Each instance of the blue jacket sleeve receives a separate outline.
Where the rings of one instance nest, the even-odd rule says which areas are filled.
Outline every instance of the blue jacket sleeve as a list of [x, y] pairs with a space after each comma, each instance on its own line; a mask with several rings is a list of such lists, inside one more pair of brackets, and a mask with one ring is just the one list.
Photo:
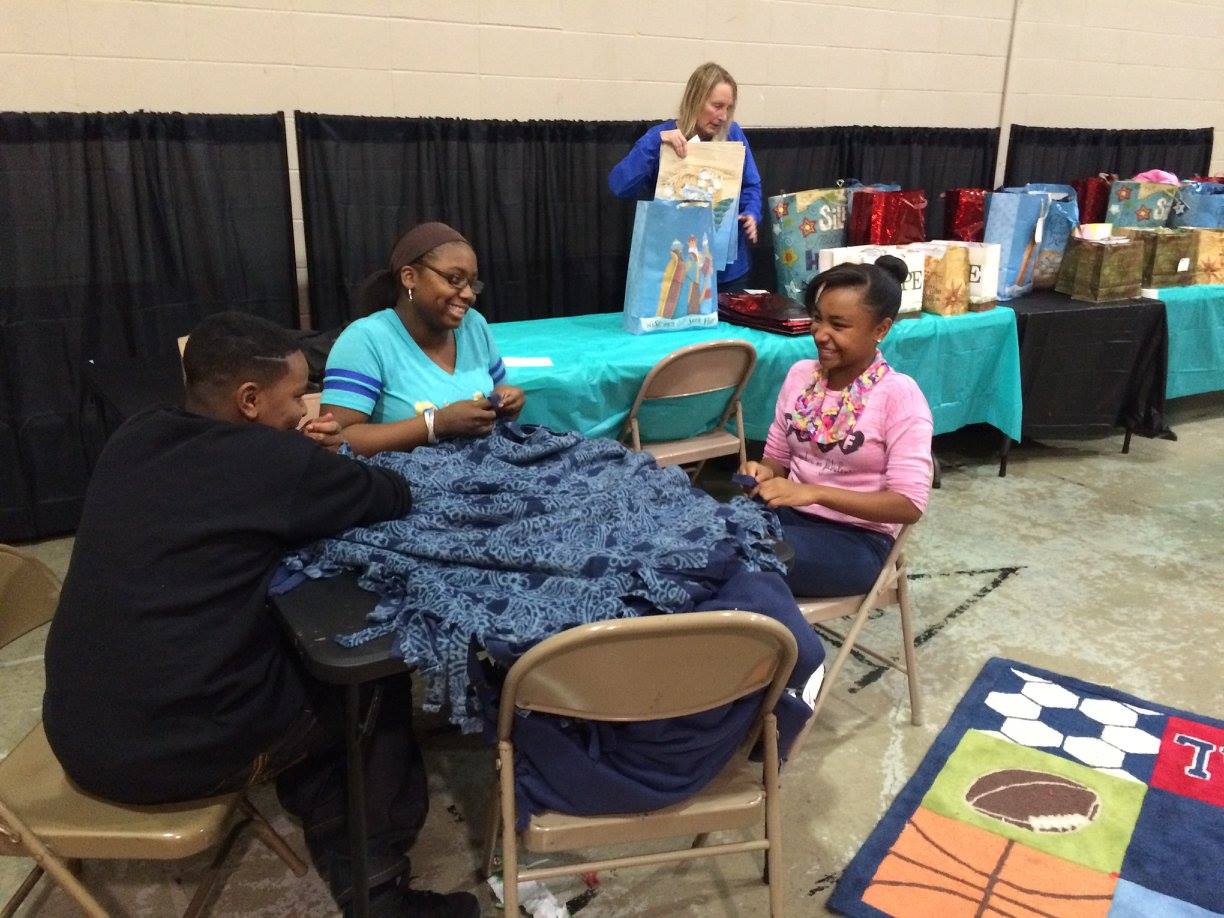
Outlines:
[[759, 225], [761, 220], [761, 178], [753, 157], [749, 143], [741, 128], [736, 124], [733, 131], [729, 132], [729, 139], [743, 141], [745, 149], [745, 158], [741, 188], [740, 205], [739, 210], [740, 214], [750, 214]]
[[667, 125], [662, 123], [651, 128], [636, 142], [629, 152], [609, 173], [608, 184], [611, 191], [616, 197], [630, 200], [651, 198], [653, 194], [658, 172], [660, 156], [660, 135]]

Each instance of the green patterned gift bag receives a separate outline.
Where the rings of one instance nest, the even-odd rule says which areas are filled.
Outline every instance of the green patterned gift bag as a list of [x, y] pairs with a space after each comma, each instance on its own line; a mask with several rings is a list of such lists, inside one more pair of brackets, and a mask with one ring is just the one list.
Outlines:
[[1072, 237], [1069, 241], [1060, 270], [1056, 290], [1077, 300], [1100, 303], [1138, 297], [1142, 288], [1143, 246], [1129, 238], [1113, 237], [1098, 240]]
[[1143, 264], [1142, 285], [1146, 288], [1161, 288], [1183, 286], [1193, 284], [1195, 273], [1195, 233], [1186, 229], [1156, 228], [1152, 229], [1124, 227], [1118, 230], [1119, 235], [1131, 238], [1143, 247]]

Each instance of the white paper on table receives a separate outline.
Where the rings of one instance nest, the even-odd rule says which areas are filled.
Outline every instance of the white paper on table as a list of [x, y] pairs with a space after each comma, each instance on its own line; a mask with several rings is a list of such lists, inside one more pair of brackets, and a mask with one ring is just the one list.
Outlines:
[[546, 356], [542, 357], [502, 357], [504, 365], [508, 368], [549, 367], [553, 367], [553, 360], [549, 357]]

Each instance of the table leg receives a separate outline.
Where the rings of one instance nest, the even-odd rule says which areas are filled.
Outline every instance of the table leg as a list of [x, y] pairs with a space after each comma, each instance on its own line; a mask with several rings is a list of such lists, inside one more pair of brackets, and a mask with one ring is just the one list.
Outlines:
[[367, 918], [369, 909], [369, 889], [367, 837], [367, 823], [364, 805], [364, 782], [363, 755], [361, 747], [360, 686], [354, 684], [345, 687], [346, 752], [347, 760], [347, 799], [350, 851], [353, 876], [353, 914], [358, 918]]
[[1125, 431], [1124, 441], [1122, 451], [1123, 454], [1129, 454], [1133, 430], [1128, 426]]
[[932, 488], [937, 489], [941, 489], [942, 479], [942, 475], [941, 464], [937, 456], [932, 454], [933, 473]]
[[1012, 443], [1011, 437], [1004, 433], [1002, 449], [1000, 456], [998, 477], [1005, 477], [1006, 475], [1009, 455]]

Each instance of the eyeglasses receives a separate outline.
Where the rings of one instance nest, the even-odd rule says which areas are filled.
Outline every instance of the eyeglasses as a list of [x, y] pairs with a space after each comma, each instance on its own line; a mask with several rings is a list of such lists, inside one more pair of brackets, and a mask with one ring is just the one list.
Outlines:
[[425, 262], [421, 261], [419, 265], [426, 268], [443, 279], [453, 288], [457, 291], [462, 291], [465, 287], [469, 287], [474, 295], [479, 296], [485, 286], [484, 282], [478, 279], [470, 278], [463, 274], [458, 272], [451, 274], [444, 273]]

